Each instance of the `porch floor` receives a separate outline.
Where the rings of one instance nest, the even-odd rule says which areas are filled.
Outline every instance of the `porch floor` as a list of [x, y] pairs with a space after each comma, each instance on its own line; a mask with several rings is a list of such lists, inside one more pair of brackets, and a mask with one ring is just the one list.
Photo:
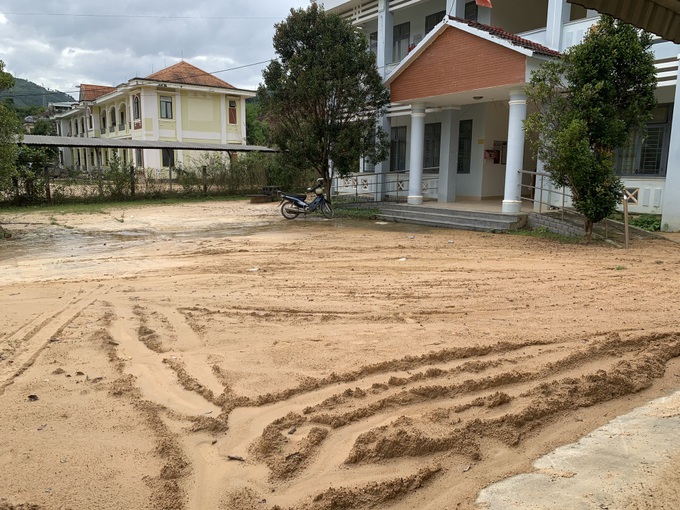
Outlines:
[[[446, 210], [456, 210], [473, 212], [502, 213], [502, 199], [475, 200], [471, 199], [467, 200], [463, 199], [455, 202], [449, 203], [440, 202], [433, 200], [424, 201], [419, 207], [423, 207]], [[526, 214], [533, 211], [533, 205], [528, 201], [522, 201], [521, 213]], [[382, 202], [381, 205], [386, 205], [394, 202]], [[401, 201], [399, 205], [408, 205]], [[543, 211], [547, 210], [548, 206], [544, 206]]]

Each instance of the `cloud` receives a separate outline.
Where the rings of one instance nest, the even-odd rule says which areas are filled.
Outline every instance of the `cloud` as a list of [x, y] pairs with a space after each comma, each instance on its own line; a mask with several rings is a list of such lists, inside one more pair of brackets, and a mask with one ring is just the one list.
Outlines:
[[307, 7], [310, 0], [233, 0], [217, 4], [212, 0], [194, 0], [190, 2], [175, 0], [119, 0], [116, 4], [74, 0], [69, 1], [41, 0], [39, 7], [27, 6], [25, 0], [4, 0], [0, 17], [0, 52], [8, 70], [17, 76], [73, 94], [80, 82], [115, 86], [137, 76], [146, 76], [183, 59], [209, 72], [221, 71], [216, 76], [239, 88], [254, 89], [260, 84], [263, 65], [248, 66], [274, 57], [272, 42], [274, 24], [287, 16], [291, 7]]

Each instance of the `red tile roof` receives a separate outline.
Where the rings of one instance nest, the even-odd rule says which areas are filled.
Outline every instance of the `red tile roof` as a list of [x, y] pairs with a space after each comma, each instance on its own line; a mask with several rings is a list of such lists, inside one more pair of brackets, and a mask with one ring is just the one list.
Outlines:
[[483, 24], [475, 21], [462, 19], [457, 17], [449, 17], [450, 19], [460, 23], [464, 23], [471, 27], [481, 31], [484, 31], [492, 35], [506, 40], [515, 45], [529, 50], [537, 54], [553, 57], [560, 57], [560, 53], [547, 47], [505, 31], [501, 28]]
[[210, 74], [187, 62], [182, 61], [178, 63], [150, 75], [145, 79], [162, 82], [187, 84], [234, 89], [232, 85]]
[[79, 101], [91, 101], [95, 100], [100, 97], [116, 90], [117, 89], [114, 87], [97, 85], [85, 84], [81, 84], [80, 87], [79, 97]]

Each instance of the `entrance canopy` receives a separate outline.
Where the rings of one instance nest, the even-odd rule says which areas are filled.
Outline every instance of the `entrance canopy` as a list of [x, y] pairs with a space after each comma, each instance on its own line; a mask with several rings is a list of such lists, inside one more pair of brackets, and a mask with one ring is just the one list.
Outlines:
[[113, 149], [117, 148], [124, 149], [157, 149], [234, 152], [277, 152], [277, 149], [261, 146], [196, 142], [164, 141], [137, 140], [129, 139], [99, 138], [71, 137], [39, 135], [24, 135], [22, 139], [17, 141], [21, 145], [49, 147], [59, 147]]
[[607, 14], [673, 42], [680, 44], [680, 0], [566, 0], [570, 3], [580, 5], [588, 9], [593, 9], [603, 14]]

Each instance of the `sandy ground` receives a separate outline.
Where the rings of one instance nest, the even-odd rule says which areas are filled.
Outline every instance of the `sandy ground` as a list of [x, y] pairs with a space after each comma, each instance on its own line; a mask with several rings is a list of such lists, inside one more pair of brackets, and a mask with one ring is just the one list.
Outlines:
[[[541, 239], [314, 217], [285, 221], [273, 205], [223, 202], [108, 210], [98, 214], [0, 214], [0, 220], [15, 235], [0, 245], [0, 509], [287, 509], [473, 509], [479, 490], [511, 475], [532, 470], [532, 462], [562, 445], [568, 444], [654, 398], [670, 395], [680, 388], [680, 245], [664, 240], [635, 241], [628, 252], [607, 244], [563, 245]], [[679, 508], [679, 455], [667, 453], [654, 464], [653, 478], [630, 487], [627, 501], [645, 502], [625, 508]]]

